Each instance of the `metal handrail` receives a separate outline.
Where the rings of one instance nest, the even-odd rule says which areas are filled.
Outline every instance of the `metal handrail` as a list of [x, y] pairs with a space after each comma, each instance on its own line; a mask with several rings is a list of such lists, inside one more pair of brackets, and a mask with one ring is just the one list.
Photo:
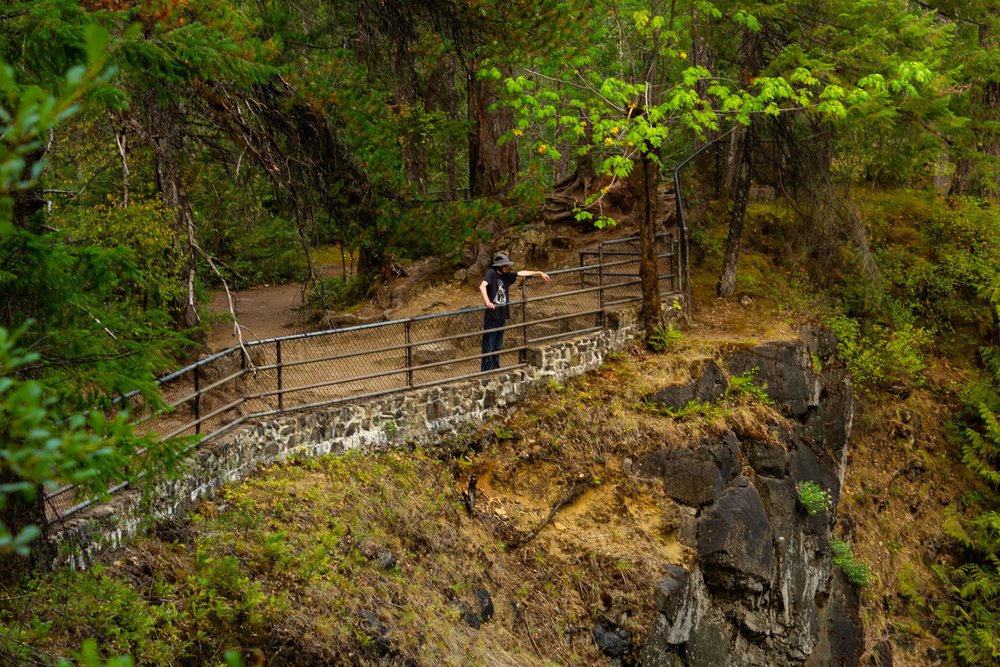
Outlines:
[[[597, 270], [598, 284], [576, 289], [527, 296], [526, 285], [537, 284], [529, 279], [522, 282], [522, 300], [509, 302], [511, 309], [520, 308], [522, 321], [508, 324], [497, 330], [522, 332], [515, 346], [506, 346], [499, 352], [468, 354], [449, 359], [414, 364], [414, 351], [424, 346], [482, 336], [482, 329], [461, 333], [444, 332], [431, 338], [414, 337], [414, 325], [444, 318], [465, 316], [485, 311], [482, 306], [333, 329], [261, 339], [222, 350], [159, 378], [157, 384], [164, 387], [193, 374], [194, 388], [165, 403], [173, 409], [192, 404], [196, 418], [184, 424], [171, 424], [164, 438], [172, 438], [193, 430], [197, 435], [220, 416], [256, 401], [268, 401], [270, 409], [244, 411], [205, 434], [203, 442], [255, 418], [302, 411], [307, 409], [483, 376], [482, 372], [433, 378], [422, 382], [415, 381], [414, 373], [474, 361], [488, 356], [517, 353], [521, 362], [507, 365], [502, 370], [524, 367], [524, 354], [533, 344], [599, 330], [603, 327], [605, 310], [608, 306], [636, 301], [640, 296], [606, 299], [609, 293], [641, 284], [639, 280], [616, 280], [628, 274], [604, 269], [635, 264], [635, 260], [617, 260], [547, 271], [548, 276], [592, 275]], [[284, 371], [369, 355], [404, 352], [406, 357], [405, 364], [391, 369], [288, 386]], [[305, 359], [289, 359], [283, 343], [330, 338], [334, 342], [347, 336], [367, 337], [369, 333], [399, 327], [399, 336], [405, 335], [405, 342]], [[378, 379], [396, 375], [405, 376], [405, 385], [326, 398], [303, 405], [285, 405], [284, 398], [311, 390]], [[528, 320], [527, 308], [532, 304], [555, 302], [597, 294], [597, 307]], [[204, 386], [199, 383], [203, 368], [237, 353], [242, 367]], [[528, 335], [531, 328], [549, 323], [596, 316], [596, 324], [532, 338]], [[201, 398], [229, 383], [237, 384], [230, 401], [205, 413], [201, 412]], [[673, 259], [675, 241], [672, 234], [660, 233], [658, 239], [669, 239], [666, 252], [657, 253], [657, 259], [670, 259], [671, 272], [659, 276], [658, 285], [668, 280], [672, 286], [679, 271]], [[264, 391], [246, 391], [240, 378], [266, 373], [264, 377], [274, 379], [270, 371], [277, 371], [277, 388], [260, 387]], [[54, 514], [64, 517], [87, 506], [90, 502], [82, 502], [60, 512], [53, 501], [74, 491], [74, 487], [65, 487], [46, 495], [46, 502]], [[248, 348], [273, 349], [275, 362], [245, 367]], [[603, 251], [603, 246], [639, 241], [636, 236], [602, 243], [596, 252], [601, 259], [631, 254], [620, 251]], [[133, 422], [145, 425], [168, 416], [169, 412], [154, 410]], [[131, 392], [116, 399], [122, 402], [135, 398], [140, 392]], [[109, 492], [128, 487], [125, 482]], [[278, 407], [268, 400], [277, 396]]]

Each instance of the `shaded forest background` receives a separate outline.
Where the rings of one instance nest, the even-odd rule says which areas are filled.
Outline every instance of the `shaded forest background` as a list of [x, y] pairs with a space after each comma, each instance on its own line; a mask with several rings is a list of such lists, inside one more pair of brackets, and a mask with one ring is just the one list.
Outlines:
[[[983, 664], [1000, 656], [996, 599], [1000, 592], [1000, 442], [997, 339], [1000, 251], [1000, 21], [990, 0], [908, 2], [743, 2], [402, 0], [398, 2], [291, 0], [13, 0], [0, 11], [0, 291], [0, 475], [2, 567], [11, 581], [45, 561], [40, 487], [81, 481], [98, 490], [149, 467], [169, 466], [183, 445], [147, 442], [130, 434], [125, 416], [111, 417], [114, 397], [138, 389], [155, 401], [155, 377], [196, 355], [206, 327], [203, 304], [210, 289], [298, 281], [317, 310], [362, 299], [404, 262], [430, 256], [479, 276], [500, 230], [537, 221], [614, 225], [611, 201], [623, 188], [634, 203], [634, 217], [646, 237], [668, 218], [651, 196], [685, 156], [721, 136], [720, 146], [685, 171], [696, 263], [711, 269], [714, 292], [722, 298], [754, 291], [755, 267], [738, 262], [748, 243], [796, 281], [792, 289], [825, 295], [821, 317], [836, 329], [860, 390], [876, 405], [926, 383], [930, 357], [940, 357], [969, 370], [966, 390], [952, 397], [952, 442], [970, 471], [960, 505], [945, 520], [951, 552], [928, 590], [913, 595], [957, 660]], [[323, 281], [315, 269], [315, 251], [333, 245], [342, 250], [344, 276]], [[752, 194], [764, 190], [775, 196], [755, 213]], [[643, 318], [653, 330], [659, 308], [647, 302]], [[743, 231], [756, 213], [752, 239]]]

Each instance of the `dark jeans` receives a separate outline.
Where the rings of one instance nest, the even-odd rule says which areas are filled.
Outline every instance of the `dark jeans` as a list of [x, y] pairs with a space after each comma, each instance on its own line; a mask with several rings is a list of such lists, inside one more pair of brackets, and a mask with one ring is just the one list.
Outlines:
[[[505, 320], [484, 320], [484, 330], [482, 338], [482, 353], [485, 354], [493, 352], [499, 352], [502, 347], [503, 341]], [[481, 371], [483, 372], [500, 368], [499, 355], [481, 357]]]

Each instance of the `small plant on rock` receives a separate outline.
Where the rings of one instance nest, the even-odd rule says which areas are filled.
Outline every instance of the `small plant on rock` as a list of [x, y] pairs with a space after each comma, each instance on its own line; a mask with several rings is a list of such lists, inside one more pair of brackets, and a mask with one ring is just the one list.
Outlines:
[[812, 481], [803, 481], [798, 483], [796, 487], [800, 504], [809, 516], [813, 516], [821, 512], [829, 510], [832, 506], [832, 499], [830, 493], [824, 489], [818, 484]]
[[515, 436], [514, 431], [509, 428], [503, 426], [499, 426], [494, 429], [494, 434], [497, 439], [503, 441], [509, 440], [513, 440]]
[[746, 397], [751, 398], [764, 405], [774, 405], [774, 402], [767, 393], [767, 383], [756, 378], [758, 370], [757, 368], [752, 368], [743, 373], [732, 376], [726, 389], [725, 396], [728, 399], [738, 399], [742, 397]]
[[843, 540], [833, 539], [830, 544], [833, 557], [833, 564], [841, 569], [848, 581], [856, 586], [864, 586], [870, 584], [873, 573], [870, 566], [865, 562], [857, 560], [849, 543]]

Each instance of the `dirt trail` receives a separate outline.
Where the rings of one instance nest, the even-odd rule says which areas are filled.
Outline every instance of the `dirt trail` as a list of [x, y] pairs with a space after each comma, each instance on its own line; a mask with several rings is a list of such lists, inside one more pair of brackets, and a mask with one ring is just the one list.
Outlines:
[[[257, 287], [233, 293], [237, 313], [245, 340], [265, 339], [297, 333], [303, 330], [299, 316], [302, 294], [301, 285], [294, 284]], [[219, 317], [208, 334], [208, 349], [213, 352], [227, 348], [238, 343], [233, 324], [227, 316], [229, 309], [225, 292], [215, 292], [209, 305], [211, 312]]]
[[[234, 292], [237, 315], [243, 330], [244, 341], [272, 338], [315, 330], [302, 316], [302, 290], [300, 284], [262, 286]], [[526, 266], [523, 259], [514, 256], [520, 269], [539, 269], [549, 271], [578, 265], [580, 249], [595, 247], [602, 241], [633, 235], [635, 231], [632, 225], [624, 224], [614, 228], [582, 231], [573, 227], [559, 226], [544, 229], [549, 239], [559, 235], [563, 238], [565, 247], [548, 249], [548, 259], [543, 266]], [[417, 288], [409, 300], [389, 314], [393, 319], [450, 311], [482, 305], [475, 286], [446, 282]], [[229, 310], [224, 292], [214, 292], [209, 307], [218, 318], [208, 335], [208, 352], [216, 352], [237, 344], [238, 340], [228, 314]], [[381, 312], [389, 305], [376, 298], [362, 309], [367, 314]], [[341, 264], [317, 267], [323, 276], [340, 275]], [[398, 280], [382, 288], [387, 293], [397, 284]]]

